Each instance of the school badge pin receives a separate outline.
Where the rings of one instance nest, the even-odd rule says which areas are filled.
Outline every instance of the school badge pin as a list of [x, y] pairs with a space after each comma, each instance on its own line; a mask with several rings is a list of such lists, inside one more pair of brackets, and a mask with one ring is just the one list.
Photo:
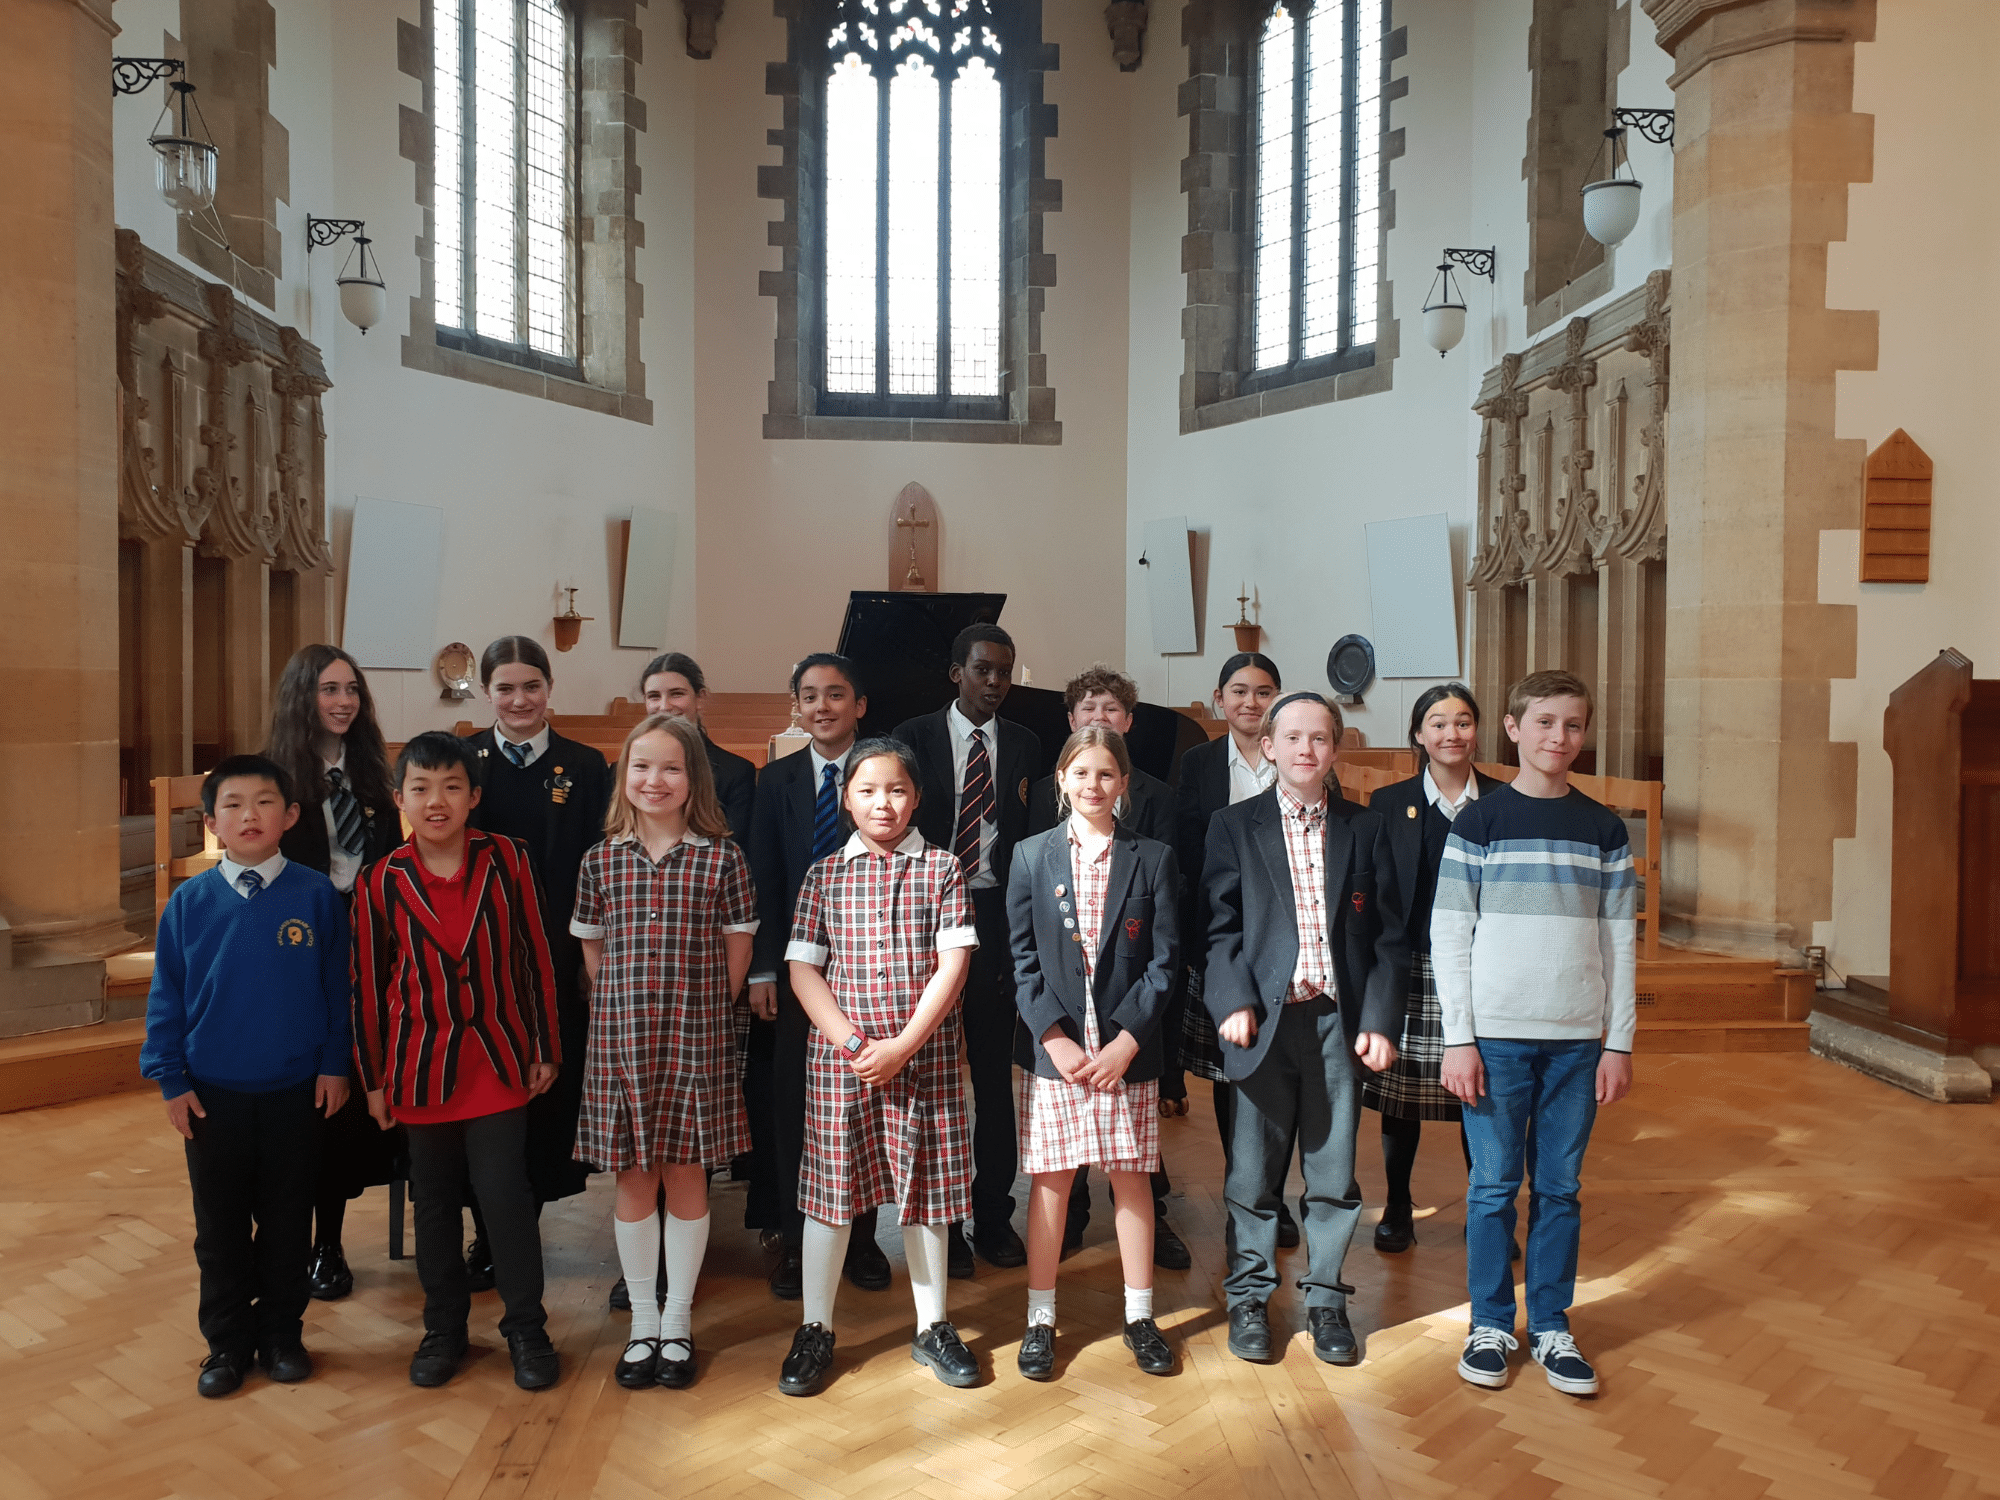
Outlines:
[[280, 946], [311, 947], [315, 945], [315, 938], [313, 930], [308, 923], [296, 918], [283, 922], [278, 930], [278, 942]]
[[1418, 815], [1417, 811], [1414, 805], [1410, 805], [1406, 807], [1406, 817], [1412, 820], [1416, 819]]
[[1057, 884], [1054, 889], [1054, 893], [1058, 898], [1063, 897], [1066, 893], [1066, 886], [1062, 884]]
[[563, 775], [561, 765], [553, 768], [554, 774], [549, 783], [552, 804], [564, 805], [574, 784], [572, 779]]
[[1026, 805], [1029, 798], [1029, 781], [1024, 777], [1019, 783], [1017, 794], [1022, 805]]

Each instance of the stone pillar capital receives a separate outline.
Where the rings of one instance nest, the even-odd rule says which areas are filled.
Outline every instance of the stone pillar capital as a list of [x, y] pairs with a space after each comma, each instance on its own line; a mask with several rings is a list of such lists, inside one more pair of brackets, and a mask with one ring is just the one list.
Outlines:
[[1675, 57], [1676, 69], [1669, 83], [1675, 88], [1716, 59], [1794, 42], [1851, 43], [1873, 40], [1876, 0], [1642, 0], [1643, 9], [1655, 24], [1658, 45]]

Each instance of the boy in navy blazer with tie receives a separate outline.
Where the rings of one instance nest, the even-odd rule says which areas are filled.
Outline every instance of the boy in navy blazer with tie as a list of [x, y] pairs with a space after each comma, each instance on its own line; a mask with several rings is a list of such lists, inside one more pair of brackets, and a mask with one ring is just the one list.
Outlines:
[[[840, 808], [849, 759], [868, 702], [852, 663], [841, 655], [822, 652], [807, 655], [792, 669], [790, 689], [800, 722], [812, 738], [810, 747], [766, 764], [759, 774], [746, 848], [759, 903], [760, 922], [747, 986], [753, 1015], [776, 1022], [770, 1100], [751, 1103], [768, 1109], [774, 1147], [767, 1171], [753, 1178], [752, 1191], [766, 1200], [766, 1213], [781, 1223], [779, 1256], [769, 1281], [774, 1295], [785, 1301], [801, 1298], [803, 1215], [797, 1204], [804, 1138], [809, 1019], [791, 992], [784, 957], [798, 895], [810, 866], [840, 849], [851, 829]], [[845, 1259], [844, 1274], [864, 1290], [885, 1290], [890, 1284], [890, 1267], [876, 1240], [876, 1210], [858, 1216]]]
[[1025, 1265], [1026, 1248], [1012, 1226], [1012, 1187], [1018, 1164], [1012, 1073], [1015, 1012], [1005, 896], [1013, 849], [1028, 832], [1029, 783], [1042, 762], [1042, 746], [1031, 730], [996, 718], [1012, 683], [1015, 652], [1010, 635], [995, 624], [975, 624], [961, 631], [953, 642], [950, 675], [959, 695], [945, 709], [907, 721], [892, 732], [894, 738], [913, 749], [923, 780], [916, 825], [928, 842], [956, 854], [972, 897], [979, 941], [960, 1002], [964, 1044], [975, 1104], [973, 1210], [971, 1245], [956, 1225], [947, 1242], [951, 1277], [963, 1279], [973, 1275], [973, 1249], [998, 1268]]
[[1408, 945], [1388, 843], [1380, 816], [1341, 799], [1332, 788], [1342, 724], [1335, 705], [1312, 693], [1296, 693], [1277, 700], [1266, 720], [1261, 748], [1278, 772], [1273, 787], [1214, 815], [1204, 853], [1210, 926], [1204, 1001], [1216, 1023], [1227, 1075], [1238, 1091], [1227, 1172], [1229, 1348], [1243, 1360], [1270, 1360], [1274, 1347], [1265, 1304], [1278, 1286], [1278, 1203], [1291, 1142], [1296, 1134], [1305, 1179], [1306, 1307], [1316, 1356], [1329, 1364], [1357, 1364], [1360, 1350], [1347, 1318], [1341, 1268], [1362, 1207], [1353, 1175], [1360, 1088], [1355, 1059], [1377, 1073], [1393, 1062], [1408, 972]]

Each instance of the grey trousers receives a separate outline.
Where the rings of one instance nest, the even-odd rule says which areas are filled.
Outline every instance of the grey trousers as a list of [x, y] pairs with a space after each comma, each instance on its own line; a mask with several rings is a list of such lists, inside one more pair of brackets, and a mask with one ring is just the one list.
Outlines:
[[1236, 1101], [1225, 1186], [1228, 1213], [1226, 1297], [1230, 1306], [1267, 1301], [1282, 1281], [1277, 1259], [1278, 1208], [1295, 1132], [1304, 1182], [1302, 1231], [1310, 1262], [1302, 1282], [1307, 1307], [1345, 1307], [1346, 1291], [1339, 1275], [1362, 1207], [1353, 1173], [1359, 1110], [1357, 1067], [1334, 1002], [1325, 996], [1308, 1001], [1280, 1007], [1272, 1022], [1278, 1029], [1257, 1072], [1235, 1083]]

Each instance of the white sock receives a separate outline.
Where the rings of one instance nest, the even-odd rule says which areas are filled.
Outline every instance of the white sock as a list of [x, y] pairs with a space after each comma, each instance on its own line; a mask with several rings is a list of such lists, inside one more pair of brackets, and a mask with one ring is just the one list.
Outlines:
[[667, 1215], [663, 1234], [668, 1283], [663, 1308], [661, 1338], [687, 1341], [691, 1350], [692, 1304], [710, 1232], [711, 1216], [705, 1212], [699, 1219], [684, 1219]]
[[1153, 1288], [1135, 1288], [1127, 1284], [1124, 1288], [1124, 1320], [1128, 1324], [1153, 1317]]
[[1037, 1290], [1031, 1287], [1028, 1291], [1028, 1326], [1055, 1326], [1055, 1289]]
[[657, 1212], [637, 1221], [627, 1221], [614, 1217], [615, 1241], [631, 1304], [630, 1341], [657, 1337], [660, 1330], [660, 1316], [657, 1301], [657, 1272], [661, 1242], [661, 1223]]
[[902, 1233], [920, 1332], [946, 1319], [947, 1250], [947, 1227], [942, 1225], [904, 1225]]
[[805, 1220], [801, 1247], [803, 1323], [816, 1323], [830, 1331], [833, 1326], [833, 1311], [846, 1251], [852, 1231], [852, 1221], [838, 1225], [829, 1224], [808, 1216]]

